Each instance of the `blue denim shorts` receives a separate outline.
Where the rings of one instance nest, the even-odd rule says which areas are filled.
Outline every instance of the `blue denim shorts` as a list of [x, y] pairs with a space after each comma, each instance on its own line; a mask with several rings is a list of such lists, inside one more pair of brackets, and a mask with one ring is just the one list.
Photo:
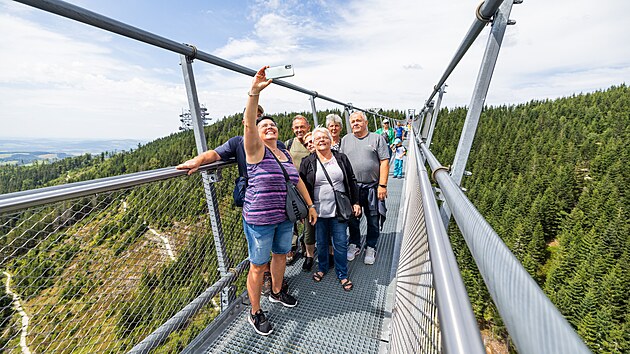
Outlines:
[[277, 224], [265, 225], [252, 225], [243, 220], [243, 227], [246, 237], [248, 245], [248, 253], [250, 262], [256, 265], [263, 265], [270, 261], [270, 253], [279, 254], [286, 254], [291, 250], [293, 233], [293, 223], [289, 220]]

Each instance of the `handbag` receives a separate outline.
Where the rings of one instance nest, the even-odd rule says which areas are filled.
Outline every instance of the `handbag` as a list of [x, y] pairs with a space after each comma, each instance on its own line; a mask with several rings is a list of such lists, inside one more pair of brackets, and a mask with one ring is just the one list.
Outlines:
[[247, 186], [247, 177], [241, 176], [240, 176], [235, 179], [235, 184], [233, 192], [233, 197], [235, 206], [239, 207], [243, 207], [244, 202], [245, 198], [245, 194]]
[[329, 183], [333, 189], [334, 193], [336, 210], [336, 215], [338, 219], [344, 221], [348, 221], [353, 211], [352, 205], [349, 198], [347, 194], [343, 192], [335, 190], [332, 182], [322, 162], [318, 159], [319, 162]]
[[307, 217], [308, 215], [309, 208], [297, 189], [290, 180], [287, 172], [282, 164], [278, 159], [272, 151], [273, 156], [281, 168], [283, 172], [285, 179], [287, 191], [286, 198], [286, 203], [285, 210], [289, 220], [295, 223], [296, 221], [301, 220]]

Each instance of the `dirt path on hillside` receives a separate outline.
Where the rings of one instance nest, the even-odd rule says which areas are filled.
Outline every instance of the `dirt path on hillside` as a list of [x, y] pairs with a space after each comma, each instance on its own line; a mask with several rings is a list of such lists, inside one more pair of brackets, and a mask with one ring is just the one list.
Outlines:
[[10, 285], [12, 275], [5, 271], [2, 273], [7, 277], [5, 289], [6, 293], [13, 298], [13, 306], [15, 310], [19, 313], [22, 318], [21, 334], [20, 341], [20, 346], [23, 354], [31, 354], [30, 350], [27, 344], [26, 339], [28, 332], [29, 318], [24, 310], [21, 305], [21, 301], [20, 296], [12, 291]]
[[175, 261], [176, 259], [174, 254], [169, 240], [168, 237], [160, 235], [156, 230], [152, 229], [154, 228], [149, 227], [149, 231], [150, 231], [156, 236], [161, 239], [164, 244], [164, 248], [167, 256], [172, 260]]

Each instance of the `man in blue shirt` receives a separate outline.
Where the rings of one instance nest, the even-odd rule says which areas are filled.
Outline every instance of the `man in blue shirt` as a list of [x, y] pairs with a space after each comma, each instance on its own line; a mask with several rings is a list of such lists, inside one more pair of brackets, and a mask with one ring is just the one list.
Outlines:
[[402, 141], [404, 141], [405, 132], [405, 128], [403, 126], [401, 122], [398, 122], [396, 128], [394, 128], [395, 132], [395, 139], [397, 138], [401, 140]]

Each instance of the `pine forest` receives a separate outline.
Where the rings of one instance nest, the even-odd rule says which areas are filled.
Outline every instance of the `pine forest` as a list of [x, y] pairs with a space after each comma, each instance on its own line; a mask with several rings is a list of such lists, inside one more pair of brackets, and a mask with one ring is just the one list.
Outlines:
[[[466, 169], [473, 173], [461, 182], [469, 198], [594, 353], [630, 353], [630, 192], [630, 87], [620, 85], [601, 91], [515, 105], [486, 107], [482, 114]], [[0, 250], [25, 238], [24, 247], [10, 252], [1, 251], [0, 271], [10, 268], [15, 275], [14, 289], [26, 302], [66, 301], [70, 310], [84, 288], [97, 290], [109, 282], [86, 269], [71, 271], [68, 266], [73, 260], [123, 256], [139, 250], [150, 226], [170, 231], [182, 245], [191, 237], [190, 233], [177, 231], [178, 225], [207, 223], [202, 186], [198, 177], [160, 182], [152, 186], [77, 200], [71, 207], [75, 216], [41, 226], [30, 221], [39, 212], [44, 219], [60, 206], [56, 205], [18, 214], [0, 214]], [[32, 166], [0, 166], [0, 194], [174, 166], [196, 155], [193, 133], [189, 131], [174, 134], [121, 153], [87, 154]], [[177, 261], [162, 266], [169, 271], [145, 268], [126, 295], [134, 298], [124, 308], [102, 312], [116, 329], [112, 332], [123, 345], [110, 350], [128, 350], [148, 334], [142, 327], [159, 325], [168, 319], [148, 315], [150, 324], [141, 324], [135, 316], [144, 303], [181, 302], [180, 308], [186, 305], [181, 296], [165, 287], [167, 277], [186, 283], [182, 289], [204, 289], [218, 279], [214, 249], [200, 239], [179, 251]], [[509, 344], [509, 337], [455, 222], [450, 222], [449, 233], [479, 326]], [[442, 165], [449, 165], [454, 157], [467, 108], [442, 108], [439, 114], [431, 149]], [[209, 148], [217, 146], [231, 137], [242, 133], [242, 114], [235, 114], [205, 128]], [[12, 299], [3, 285], [0, 289], [0, 348], [16, 333], [11, 328], [19, 316], [10, 305]], [[239, 220], [239, 210], [231, 206], [231, 189], [237, 171], [225, 168], [217, 193], [223, 216], [232, 220]], [[217, 313], [209, 310], [204, 321], [193, 324], [188, 332], [170, 340], [163, 348], [164, 352], [179, 352]], [[236, 258], [243, 255], [242, 225], [238, 221], [227, 224], [230, 246], [228, 252]], [[292, 137], [291, 117], [298, 113], [286, 113], [273, 116], [279, 124], [282, 141]], [[160, 200], [165, 206], [163, 211], [153, 210], [146, 200]], [[405, 111], [389, 110], [381, 113], [404, 120]], [[86, 237], [91, 247], [80, 247], [72, 242], [78, 237]], [[103, 206], [97, 215], [89, 218], [77, 217], [95, 209], [95, 205]], [[69, 321], [57, 330], [69, 329], [72, 314], [64, 314], [59, 321]], [[192, 254], [204, 261], [190, 268]], [[337, 111], [321, 111], [319, 115], [320, 124], [328, 113], [341, 113]], [[125, 213], [121, 212], [116, 200], [125, 200]], [[200, 255], [193, 252], [204, 246], [209, 249]], [[42, 234], [55, 234], [55, 238], [42, 240]], [[377, 129], [370, 116], [370, 131]], [[301, 112], [312, 121], [312, 114]]]

